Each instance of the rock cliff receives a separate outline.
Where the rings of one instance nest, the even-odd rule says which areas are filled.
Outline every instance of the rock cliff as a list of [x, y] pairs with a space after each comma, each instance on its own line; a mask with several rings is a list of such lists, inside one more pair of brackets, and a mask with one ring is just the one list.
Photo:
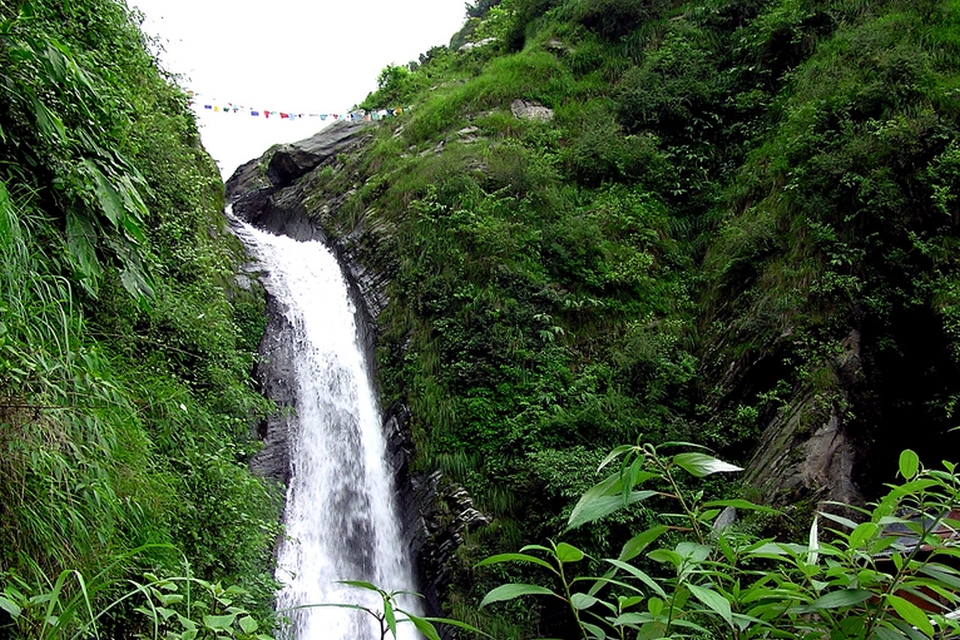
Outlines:
[[[339, 259], [360, 317], [357, 327], [371, 363], [377, 338], [377, 320], [386, 303], [386, 274], [361, 263], [352, 244], [331, 240], [320, 221], [310, 215], [304, 205], [307, 194], [304, 184], [313, 172], [337, 165], [339, 154], [358, 150], [368, 138], [368, 125], [338, 121], [307, 140], [273, 147], [262, 157], [242, 165], [226, 184], [227, 199], [235, 215], [255, 226], [302, 240], [320, 240], [329, 245]], [[419, 585], [429, 613], [440, 614], [445, 589], [451, 582], [454, 555], [466, 531], [489, 520], [475, 508], [467, 492], [437, 471], [431, 473], [413, 472], [410, 467], [415, 448], [408, 428], [409, 410], [398, 403], [384, 412], [384, 430], [388, 437], [388, 457], [395, 476], [404, 535], [417, 568]], [[260, 348], [261, 360], [256, 372], [265, 394], [282, 407], [296, 409], [292, 391], [287, 384], [295, 357], [283, 315], [276, 308], [276, 302], [267, 297], [268, 324]], [[265, 421], [259, 434], [265, 445], [250, 463], [255, 473], [286, 483], [289, 479], [288, 414], [282, 411]], [[338, 202], [327, 202], [325, 208], [338, 206]]]

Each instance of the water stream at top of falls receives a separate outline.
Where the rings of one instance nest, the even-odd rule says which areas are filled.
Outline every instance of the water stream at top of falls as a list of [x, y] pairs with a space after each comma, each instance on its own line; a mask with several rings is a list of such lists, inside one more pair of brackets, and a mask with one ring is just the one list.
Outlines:
[[[374, 594], [355, 587], [338, 584], [339, 580], [364, 580], [387, 590], [414, 590], [410, 563], [401, 541], [391, 471], [385, 458], [386, 446], [379, 408], [357, 327], [356, 311], [338, 262], [328, 248], [320, 242], [301, 242], [285, 236], [273, 235], [237, 221], [237, 234], [266, 273], [263, 284], [279, 303], [295, 340], [296, 406], [289, 433], [291, 469], [284, 522], [286, 534], [279, 551], [277, 577], [285, 586], [278, 595], [278, 610], [290, 620], [288, 636], [291, 640], [379, 640], [380, 626], [372, 616], [353, 610], [328, 606], [296, 609], [304, 605], [338, 603], [362, 604], [378, 611], [383, 607]], [[419, 636], [409, 623], [398, 626], [398, 639], [416, 640]]]

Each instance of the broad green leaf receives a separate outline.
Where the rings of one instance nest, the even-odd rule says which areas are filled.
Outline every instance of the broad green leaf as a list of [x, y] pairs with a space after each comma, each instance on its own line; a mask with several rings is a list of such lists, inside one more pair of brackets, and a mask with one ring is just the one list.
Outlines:
[[820, 547], [819, 540], [818, 517], [815, 513], [808, 536], [808, 551], [806, 561], [807, 563], [812, 565], [817, 564], [819, 557], [819, 551]]
[[247, 634], [252, 634], [258, 629], [259, 625], [257, 621], [253, 618], [249, 616], [244, 616], [238, 620], [239, 625], [243, 632]]
[[685, 441], [668, 441], [656, 445], [661, 449], [669, 447], [675, 447], [694, 448], [698, 449], [709, 450], [709, 448], [701, 444]]
[[177, 613], [177, 617], [182, 626], [186, 629], [189, 630], [197, 629], [197, 625], [194, 621], [189, 618], [187, 618], [179, 613]]
[[716, 541], [718, 546], [727, 562], [732, 566], [736, 563], [737, 554], [731, 545], [727, 535], [719, 535]]
[[557, 545], [556, 556], [561, 563], [578, 562], [584, 558], [584, 553], [579, 549], [567, 543], [562, 542]]
[[938, 486], [940, 483], [933, 478], [920, 476], [919, 477], [892, 488], [886, 497], [884, 497], [884, 503], [888, 500], [897, 500], [905, 496], [912, 495], [927, 489]]
[[704, 477], [711, 474], [721, 472], [733, 472], [742, 471], [742, 468], [736, 466], [699, 452], [687, 452], [675, 455], [673, 458], [673, 463], [682, 468], [695, 477]]
[[547, 547], [541, 545], [532, 544], [526, 545], [520, 549], [520, 553], [524, 553], [528, 551], [540, 551], [549, 554], [553, 555], [553, 550]]
[[633, 489], [649, 480], [662, 477], [661, 473], [652, 472], [644, 470], [645, 459], [642, 457], [636, 457], [629, 466], [622, 468], [615, 484], [619, 489], [620, 494], [624, 497]]
[[914, 626], [927, 636], [932, 638], [934, 631], [927, 614], [916, 605], [901, 597], [887, 593], [886, 598], [900, 617], [908, 623]]
[[919, 456], [913, 451], [909, 449], [906, 449], [901, 452], [899, 459], [899, 471], [905, 480], [910, 480], [915, 477], [919, 469]]
[[32, 88], [29, 92], [29, 99], [39, 131], [52, 142], [56, 143], [60, 143], [67, 138], [67, 133], [66, 128], [61, 118], [38, 99]]
[[620, 610], [624, 610], [639, 604], [644, 600], [643, 596], [618, 596], [618, 605]]
[[858, 526], [857, 523], [845, 517], [828, 512], [818, 512], [818, 514], [825, 519], [830, 520], [852, 530]]
[[653, 621], [653, 616], [649, 613], [640, 613], [630, 612], [628, 613], [624, 613], [613, 620], [613, 624], [616, 626], [633, 625], [638, 625]]
[[134, 298], [139, 300], [154, 299], [155, 291], [151, 279], [144, 271], [138, 261], [133, 262], [126, 262], [121, 271], [121, 283], [126, 291]]
[[183, 632], [180, 636], [180, 640], [194, 640], [198, 637], [199, 629], [195, 628], [191, 628], [193, 629], [188, 629]]
[[236, 614], [219, 615], [204, 615], [203, 618], [204, 625], [208, 628], [217, 631], [224, 631], [229, 630], [236, 618]]
[[662, 611], [665, 605], [664, 600], [656, 597], [651, 597], [648, 601], [648, 610], [653, 617], [658, 617]]
[[585, 622], [581, 622], [582, 627], [591, 634], [594, 640], [604, 640], [607, 638], [606, 634], [602, 628], [596, 625], [589, 623]]
[[337, 583], [372, 591], [377, 593], [381, 593], [381, 589], [371, 583], [366, 581], [350, 580], [341, 580]]
[[487, 593], [480, 604], [480, 608], [492, 603], [497, 602], [511, 600], [524, 595], [548, 595], [559, 597], [551, 590], [537, 585], [514, 583], [499, 586]]
[[571, 595], [570, 601], [572, 606], [576, 609], [581, 610], [590, 608], [598, 602], [597, 598], [584, 593], [575, 593]]
[[810, 604], [800, 608], [803, 610], [811, 612], [826, 609], [834, 609], [853, 606], [861, 603], [871, 598], [873, 594], [868, 591], [860, 589], [842, 589], [827, 593]]
[[18, 618], [22, 610], [15, 602], [1, 595], [0, 596], [0, 608], [7, 612], [13, 619]]
[[769, 514], [779, 514], [779, 511], [770, 507], [756, 504], [747, 500], [741, 499], [727, 499], [723, 500], [716, 500], [704, 502], [702, 507], [733, 507], [737, 509], [756, 511]]
[[121, 195], [97, 165], [91, 159], [83, 159], [82, 164], [86, 174], [93, 180], [93, 190], [100, 205], [101, 211], [114, 226], [114, 228], [120, 228], [122, 219], [127, 213], [124, 207]]
[[[157, 624], [158, 620], [155, 609], [153, 608], [151, 602], [151, 607], [142, 606], [138, 606], [134, 607], [134, 611], [144, 614], [152, 623]], [[177, 617], [182, 617], [179, 613]]]
[[637, 634], [636, 640], [658, 640], [665, 637], [666, 630], [663, 621], [656, 620], [643, 625]]
[[66, 228], [67, 246], [72, 264], [81, 278], [81, 283], [89, 293], [96, 295], [97, 286], [103, 272], [95, 247], [98, 237], [96, 230], [88, 218], [71, 210], [66, 210]]
[[506, 553], [504, 554], [499, 554], [486, 558], [475, 565], [477, 567], [486, 566], [498, 563], [507, 562], [529, 562], [544, 567], [556, 574], [556, 569], [547, 562], [539, 558], [525, 554], [517, 553]]
[[960, 572], [948, 566], [939, 564], [925, 564], [919, 568], [919, 572], [924, 574], [960, 593]]
[[894, 565], [897, 572], [902, 572], [903, 568], [904, 561], [903, 556], [899, 551], [895, 550], [889, 555]]
[[889, 628], [894, 629], [900, 632], [904, 638], [911, 640], [928, 640], [929, 636], [925, 635], [914, 626], [895, 616], [890, 616], [881, 622]]
[[601, 518], [629, 505], [646, 499], [659, 493], [651, 490], [644, 490], [631, 492], [625, 501], [621, 495], [591, 495], [589, 491], [583, 496], [574, 508], [567, 523], [567, 528], [572, 529]]
[[712, 550], [712, 547], [695, 542], [684, 541], [677, 544], [675, 550], [682, 558], [698, 563], [705, 561], [709, 556]]
[[631, 538], [623, 547], [619, 556], [619, 560], [627, 562], [641, 553], [650, 544], [670, 528], [665, 525], [657, 525]]
[[394, 613], [393, 606], [388, 598], [383, 598], [383, 612], [384, 618], [391, 633], [396, 637], [396, 618]]
[[697, 521], [704, 523], [710, 523], [721, 513], [721, 509], [707, 509], [703, 511], [697, 515]]
[[654, 592], [663, 598], [667, 598], [665, 592], [655, 580], [647, 574], [638, 568], [625, 562], [611, 559], [606, 559], [607, 562], [637, 578], [646, 585]]
[[906, 637], [900, 632], [892, 628], [885, 626], [879, 626], [874, 631], [874, 635], [880, 640], [905, 640]]
[[789, 550], [784, 544], [771, 541], [762, 541], [747, 548], [744, 552], [751, 556], [766, 557], [772, 556], [778, 558], [789, 554]]
[[667, 549], [658, 549], [647, 554], [647, 557], [656, 562], [673, 565], [675, 567], [679, 567], [685, 558], [675, 551]]
[[864, 543], [876, 534], [878, 530], [878, 525], [875, 523], [867, 521], [860, 524], [851, 532], [849, 539], [849, 547], [855, 549], [861, 547]]
[[597, 472], [601, 471], [605, 467], [611, 462], [622, 455], [636, 448], [636, 445], [622, 445], [613, 449], [603, 460], [597, 468]]
[[426, 619], [408, 614], [408, 617], [417, 629], [421, 633], [429, 640], [441, 640], [439, 635], [433, 624], [426, 620]]
[[719, 593], [713, 590], [702, 587], [698, 585], [687, 583], [687, 587], [695, 598], [722, 617], [731, 627], [733, 627], [732, 612], [730, 602]]

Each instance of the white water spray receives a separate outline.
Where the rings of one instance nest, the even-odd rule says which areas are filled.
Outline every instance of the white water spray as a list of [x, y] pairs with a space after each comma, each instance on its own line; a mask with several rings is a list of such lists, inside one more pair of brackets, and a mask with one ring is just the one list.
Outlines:
[[[338, 263], [330, 251], [320, 242], [299, 242], [288, 237], [272, 235], [241, 223], [237, 233], [266, 271], [265, 287], [277, 298], [295, 337], [297, 405], [289, 436], [292, 473], [288, 488], [285, 519], [286, 537], [279, 551], [277, 576], [286, 586], [278, 595], [279, 612], [304, 605], [338, 603], [362, 604], [378, 611], [382, 608], [375, 594], [336, 583], [340, 580], [366, 580], [386, 590], [414, 590], [411, 569], [402, 547], [379, 409], [357, 330], [355, 309]], [[291, 621], [289, 637], [296, 640], [363, 640], [380, 638], [380, 626], [370, 615], [341, 607], [297, 608], [287, 614]], [[398, 626], [398, 638], [413, 640], [420, 637], [409, 623]]]

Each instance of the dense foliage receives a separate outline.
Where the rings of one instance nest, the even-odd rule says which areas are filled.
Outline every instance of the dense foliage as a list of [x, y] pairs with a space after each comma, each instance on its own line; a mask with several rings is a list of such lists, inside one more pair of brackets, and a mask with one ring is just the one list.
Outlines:
[[[683, 477], [703, 478], [742, 470], [699, 450], [665, 453], [690, 443], [668, 443], [659, 449], [649, 444], [619, 446], [606, 456], [597, 470], [616, 469], [583, 494], [570, 513], [567, 529], [577, 528], [654, 497], [667, 498], [672, 505], [659, 514], [659, 522], [628, 539], [615, 556], [595, 559], [576, 546], [553, 540], [485, 558], [477, 566], [523, 565], [533, 581], [497, 585], [485, 595], [479, 607], [539, 598], [567, 612], [562, 637], [603, 640], [678, 638], [772, 638], [912, 640], [955, 637], [960, 627], [956, 613], [960, 598], [960, 572], [957, 568], [960, 484], [955, 464], [945, 462], [942, 469], [924, 469], [916, 452], [905, 449], [898, 458], [900, 481], [869, 509], [844, 506], [851, 518], [834, 512], [816, 513], [803, 542], [762, 538], [729, 516], [737, 510], [770, 513], [774, 510], [742, 499], [706, 500], [703, 490], [684, 488]], [[487, 639], [495, 636], [455, 620], [419, 619], [396, 607], [396, 595], [380, 590], [382, 608], [364, 610], [381, 620], [382, 638], [397, 637], [397, 626], [413, 622], [429, 640], [439, 640], [438, 624], [460, 627]]]
[[[590, 471], [609, 448], [628, 441], [687, 440], [707, 445], [745, 466], [756, 498], [798, 508], [761, 526], [793, 533], [804, 526], [795, 518], [826, 495], [862, 500], [878, 496], [903, 446], [935, 458], [954, 445], [955, 407], [959, 391], [957, 266], [960, 13], [955, 1], [757, 0], [505, 0], [476, 14], [453, 40], [458, 50], [438, 51], [368, 97], [363, 106], [376, 109], [398, 101], [415, 107], [380, 130], [375, 146], [311, 177], [316, 216], [364, 259], [393, 275], [378, 361], [385, 397], [409, 402], [423, 468], [441, 467], [469, 489], [493, 520], [462, 551], [464, 581], [448, 595], [453, 611], [494, 584], [467, 566], [485, 556], [557, 535], [570, 503], [594, 481]], [[599, 558], [655, 516], [658, 505], [632, 511], [572, 532], [569, 541]], [[850, 470], [845, 486], [822, 486], [826, 475], [799, 477], [808, 439], [829, 429], [844, 450]], [[560, 633], [540, 611], [517, 607], [508, 613], [524, 629]], [[511, 112], [517, 99], [551, 108], [552, 120], [523, 119]], [[352, 190], [344, 204], [325, 209], [324, 196]]]
[[[76, 633], [84, 606], [97, 610], [130, 589], [129, 578], [150, 585], [143, 572], [189, 577], [198, 592], [225, 579], [255, 595], [261, 613], [268, 610], [273, 587], [269, 556], [277, 529], [277, 491], [249, 473], [245, 462], [254, 449], [253, 427], [268, 408], [249, 378], [263, 324], [261, 296], [236, 286], [235, 274], [242, 255], [222, 216], [222, 185], [213, 162], [202, 149], [185, 94], [159, 70], [133, 17], [122, 4], [109, 0], [0, 2], [0, 451], [0, 636], [10, 632], [30, 638]], [[149, 621], [131, 610], [145, 601], [132, 598], [119, 604], [99, 625], [106, 629], [122, 610], [124, 638]]]

